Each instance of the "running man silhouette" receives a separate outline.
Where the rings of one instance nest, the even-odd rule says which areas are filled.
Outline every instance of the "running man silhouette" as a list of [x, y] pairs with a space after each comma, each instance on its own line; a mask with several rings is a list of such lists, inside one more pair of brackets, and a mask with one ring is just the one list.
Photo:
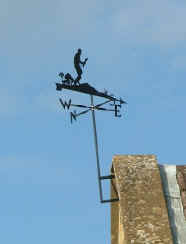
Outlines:
[[83, 67], [84, 67], [88, 59], [87, 57], [84, 61], [83, 63], [80, 58], [82, 50], [80, 49], [78, 49], [78, 50], [74, 57], [74, 66], [76, 70], [77, 74], [77, 79], [76, 77], [74, 84], [75, 82], [75, 86], [77, 83], [80, 84], [79, 82], [81, 78], [82, 72], [82, 70], [80, 65], [81, 63]]

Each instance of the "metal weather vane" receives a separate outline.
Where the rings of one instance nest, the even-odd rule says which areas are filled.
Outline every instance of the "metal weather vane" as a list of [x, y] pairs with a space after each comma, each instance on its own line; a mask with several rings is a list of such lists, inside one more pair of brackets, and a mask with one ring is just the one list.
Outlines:
[[[60, 72], [59, 75], [61, 79], [60, 83], [56, 83], [56, 90], [60, 91], [63, 89], [65, 89], [78, 92], [83, 93], [90, 95], [91, 100], [91, 104], [89, 105], [74, 104], [70, 98], [68, 102], [63, 100], [62, 98], [59, 98], [59, 102], [64, 110], [70, 110], [71, 108], [84, 109], [78, 112], [75, 110], [70, 112], [70, 116], [71, 124], [74, 120], [76, 121], [78, 117], [89, 112], [93, 113], [92, 114], [94, 137], [96, 155], [97, 163], [97, 168], [98, 180], [100, 199], [101, 203], [116, 201], [119, 199], [117, 198], [115, 199], [103, 200], [102, 185], [101, 181], [107, 179], [112, 179], [114, 175], [102, 176], [101, 175], [98, 146], [96, 126], [95, 113], [96, 110], [102, 111], [113, 112], [115, 117], [121, 117], [120, 110], [123, 104], [128, 104], [124, 100], [116, 98], [114, 95], [110, 94], [106, 91], [100, 92], [93, 87], [87, 83], [80, 83], [82, 76], [83, 71], [82, 70], [86, 64], [88, 58], [81, 62], [81, 56], [82, 50], [78, 49], [74, 57], [74, 66], [78, 76], [74, 79], [71, 74], [67, 73], [64, 76], [64, 72]], [[94, 106], [94, 99], [93, 101], [94, 96], [102, 97], [107, 100]], [[102, 106], [110, 104], [113, 108], [106, 108]]]

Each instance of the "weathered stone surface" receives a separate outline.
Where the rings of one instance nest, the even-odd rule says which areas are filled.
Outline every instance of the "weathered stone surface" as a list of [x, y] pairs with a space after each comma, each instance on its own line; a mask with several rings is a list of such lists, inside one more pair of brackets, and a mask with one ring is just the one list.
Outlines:
[[[119, 155], [113, 157], [113, 166], [115, 177], [115, 182], [120, 199], [118, 203], [111, 203], [111, 220], [112, 244], [173, 244], [169, 223], [167, 209], [163, 193], [161, 180], [155, 156], [153, 155]], [[118, 228], [117, 233], [122, 236], [114, 236], [114, 228]]]
[[186, 209], [186, 191], [182, 191], [181, 194], [182, 204], [184, 209]]
[[178, 171], [177, 174], [177, 181], [179, 185], [181, 191], [182, 191], [186, 190], [186, 186], [183, 174], [181, 173], [183, 172]]
[[186, 211], [186, 165], [180, 165], [178, 166], [177, 164], [176, 169], [176, 176], [177, 180], [180, 190], [181, 198], [182, 200], [183, 210], [185, 218], [186, 218], [186, 213], [185, 215]]

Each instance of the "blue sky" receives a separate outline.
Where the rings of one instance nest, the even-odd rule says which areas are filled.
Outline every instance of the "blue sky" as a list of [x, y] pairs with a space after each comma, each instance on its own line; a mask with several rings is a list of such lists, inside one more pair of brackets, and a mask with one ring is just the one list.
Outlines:
[[[0, 117], [1, 123], [0, 183], [1, 187], [0, 220], [0, 242], [5, 244], [22, 243], [75, 243], [110, 243], [110, 213], [109, 204], [100, 205], [99, 199], [91, 114], [87, 114], [79, 118], [77, 122], [71, 125], [68, 113], [63, 111], [58, 101], [58, 97], [67, 98], [71, 96], [73, 103], [86, 104], [90, 102], [88, 96], [55, 91], [55, 82], [59, 80], [58, 73], [62, 71], [75, 75], [73, 64], [73, 56], [78, 48], [82, 48], [82, 58], [89, 58], [83, 74], [82, 82], [87, 82], [100, 91], [104, 88], [127, 101], [128, 105], [122, 107], [123, 118], [116, 118], [110, 113], [96, 112], [100, 156], [103, 174], [109, 174], [113, 154], [156, 154], [159, 163], [174, 164], [186, 164], [185, 145], [185, 129], [186, 119], [185, 108], [186, 98], [185, 94], [186, 44], [186, 5], [185, 1], [166, 0], [116, 1], [110, 0], [48, 1], [34, 0], [30, 2], [21, 0], [14, 1], [2, 0], [0, 9], [1, 49]], [[104, 185], [104, 197], [109, 197], [109, 185], [107, 181]]]

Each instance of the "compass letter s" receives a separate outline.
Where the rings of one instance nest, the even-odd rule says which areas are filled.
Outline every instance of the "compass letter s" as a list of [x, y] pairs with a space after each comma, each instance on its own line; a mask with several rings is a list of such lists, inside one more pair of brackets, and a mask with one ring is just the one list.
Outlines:
[[67, 107], [67, 109], [69, 109], [71, 105], [71, 98], [68, 103], [65, 101], [63, 103], [63, 101], [60, 97], [59, 100], [64, 109]]

